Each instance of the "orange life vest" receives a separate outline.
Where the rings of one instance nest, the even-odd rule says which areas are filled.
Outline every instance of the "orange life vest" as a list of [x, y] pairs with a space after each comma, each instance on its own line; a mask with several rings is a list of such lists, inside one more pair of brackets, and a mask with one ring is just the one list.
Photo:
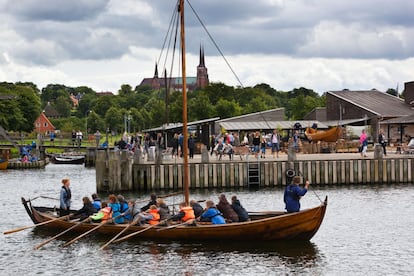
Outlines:
[[104, 213], [104, 215], [101, 221], [105, 221], [111, 218], [112, 218], [112, 208], [108, 206], [109, 207], [106, 207], [100, 210], [100, 211]]
[[183, 221], [181, 222], [185, 222], [191, 219], [195, 219], [195, 216], [193, 208], [191, 206], [187, 206], [182, 208], [181, 207], [181, 212], [182, 210], [185, 214], [183, 218], [181, 220]]
[[149, 212], [153, 217], [152, 219], [147, 222], [152, 225], [159, 223], [160, 219], [160, 215], [158, 209], [150, 209]]

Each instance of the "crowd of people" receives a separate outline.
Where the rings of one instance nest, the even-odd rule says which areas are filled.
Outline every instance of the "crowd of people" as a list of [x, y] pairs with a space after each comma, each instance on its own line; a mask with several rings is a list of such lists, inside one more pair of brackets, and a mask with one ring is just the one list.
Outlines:
[[[141, 207], [138, 206], [138, 202], [132, 199], [127, 201], [121, 194], [117, 195], [113, 194], [109, 195], [107, 201], [102, 201], [96, 193], [91, 195], [92, 200], [87, 196], [82, 198], [83, 206], [75, 212], [71, 211], [71, 203], [72, 195], [70, 187], [70, 179], [66, 178], [62, 180], [62, 186], [60, 192], [60, 216], [65, 216], [70, 214], [82, 221], [88, 220], [92, 222], [109, 222], [117, 224], [132, 223], [139, 225], [173, 224], [189, 223], [214, 224], [223, 224], [235, 222], [245, 222], [250, 220], [248, 213], [241, 203], [237, 196], [232, 196], [231, 204], [223, 193], [218, 198], [218, 203], [216, 204], [211, 200], [205, 201], [205, 209], [198, 203], [204, 200], [199, 201], [191, 200], [188, 205], [184, 201], [178, 205], [179, 209], [177, 212], [171, 211], [169, 207], [162, 198], [157, 198], [157, 194], [151, 194], [148, 203]], [[300, 211], [300, 198], [305, 195], [310, 184], [307, 180], [304, 188], [300, 188], [301, 177], [294, 176], [291, 184], [286, 187], [284, 195], [284, 199], [287, 213]]]
[[[246, 132], [241, 140], [237, 132], [226, 133], [222, 135], [212, 135], [210, 141], [210, 155], [216, 154], [220, 161], [223, 155], [228, 155], [231, 160], [235, 152], [234, 147], [238, 147], [243, 146], [249, 147], [250, 152], [254, 154], [256, 158], [266, 158], [266, 149], [270, 146], [273, 158], [278, 158], [281, 147], [282, 141], [281, 137], [277, 129], [274, 129], [272, 133], [268, 134], [261, 133], [258, 131], [247, 133]], [[294, 143], [297, 143], [298, 137], [293, 136]]]

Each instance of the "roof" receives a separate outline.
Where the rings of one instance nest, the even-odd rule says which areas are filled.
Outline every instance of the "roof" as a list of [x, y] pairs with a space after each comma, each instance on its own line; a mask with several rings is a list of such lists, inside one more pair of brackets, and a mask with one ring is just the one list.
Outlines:
[[255, 123], [259, 121], [277, 121], [275, 120], [283, 121], [284, 117], [285, 108], [275, 108], [277, 109], [272, 109], [264, 111], [242, 115], [224, 119], [218, 121], [218, 123], [227, 122], [253, 122]]
[[[145, 132], [164, 131], [165, 131], [173, 129], [182, 128], [183, 123], [169, 123], [171, 124], [161, 126], [156, 128], [146, 129], [142, 131]], [[207, 123], [214, 122], [220, 119], [220, 117], [213, 117], [215, 118], [204, 119], [187, 123], [187, 126], [190, 126], [203, 124]]]
[[60, 113], [52, 106], [51, 105], [49, 101], [46, 106], [44, 108], [44, 113], [45, 113], [47, 117], [53, 118], [57, 118], [60, 117]]
[[321, 122], [313, 120], [307, 120], [285, 121], [266, 121], [260, 120], [262, 121], [248, 122], [227, 122], [222, 120], [217, 122], [222, 127], [227, 130], [251, 130], [274, 129], [293, 129], [296, 122], [300, 123], [302, 127], [311, 127], [315, 122], [318, 126], [318, 128], [325, 129], [329, 128], [329, 126]]
[[413, 124], [414, 122], [414, 110], [412, 115], [410, 115], [401, 117], [387, 120], [380, 122], [380, 124]]
[[386, 117], [397, 117], [406, 116], [412, 114], [413, 112], [410, 106], [405, 103], [404, 100], [390, 94], [373, 89], [374, 90], [368, 90], [352, 91], [348, 90], [336, 91], [330, 91], [326, 93], [338, 98], [339, 98], [352, 104], [368, 111], [379, 116]]

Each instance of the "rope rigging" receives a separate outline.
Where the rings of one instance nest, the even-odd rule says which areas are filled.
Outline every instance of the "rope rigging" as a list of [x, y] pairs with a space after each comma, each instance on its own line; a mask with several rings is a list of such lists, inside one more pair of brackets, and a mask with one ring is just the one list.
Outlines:
[[[165, 36], [162, 47], [160, 55], [158, 59], [157, 64], [161, 61], [164, 51], [166, 47], [167, 41], [168, 40], [168, 48], [169, 50], [173, 44], [172, 49], [171, 66], [169, 76], [171, 79], [173, 70], [173, 64], [175, 59], [175, 55], [178, 36], [179, 20], [179, 1], [177, 1], [170, 20], [169, 27]], [[211, 41], [219, 53], [234, 76], [242, 89], [244, 86], [235, 71], [232, 67], [220, 48], [209, 31], [204, 23], [201, 19], [197, 12], [191, 4], [189, 0], [186, 1], [197, 19], [205, 31]], [[167, 50], [165, 54], [164, 63], [162, 67], [163, 68], [162, 72], [166, 67], [167, 61], [168, 59], [169, 51]], [[180, 70], [180, 65], [177, 69]], [[174, 42], [172, 42], [174, 36]]]

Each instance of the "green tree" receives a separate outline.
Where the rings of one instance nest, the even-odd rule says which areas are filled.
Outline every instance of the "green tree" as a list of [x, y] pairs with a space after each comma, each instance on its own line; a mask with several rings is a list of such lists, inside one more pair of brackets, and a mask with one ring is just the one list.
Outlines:
[[85, 113], [83, 114], [86, 114], [86, 110], [89, 110], [91, 109], [102, 117], [106, 117], [106, 112], [113, 108], [119, 109], [120, 108], [117, 97], [115, 96], [99, 96], [93, 106], [89, 106], [89, 109], [85, 106], [82, 108], [85, 109]]
[[45, 105], [49, 102], [54, 102], [59, 96], [65, 97], [69, 99], [69, 95], [74, 92], [74, 89], [60, 84], [48, 84], [47, 86], [42, 89], [40, 97], [43, 104], [44, 105]]
[[116, 133], [121, 133], [123, 129], [124, 116], [125, 110], [114, 107], [110, 107], [108, 111], [105, 114], [105, 123], [108, 128]]
[[195, 97], [192, 97], [188, 102], [188, 120], [191, 121], [199, 120], [213, 117], [215, 113], [215, 111], [214, 107], [210, 102], [208, 96], [203, 93], [201, 93]]
[[15, 86], [15, 93], [18, 95], [17, 99], [18, 105], [25, 120], [18, 126], [20, 127], [19, 131], [30, 132], [34, 129], [34, 123], [41, 111], [41, 105], [39, 96], [36, 91], [35, 91], [29, 86]]
[[88, 129], [88, 133], [94, 133], [98, 130], [100, 130], [100, 132], [104, 132], [106, 129], [106, 125], [104, 119], [94, 112], [90, 112], [86, 118], [87, 122]]
[[233, 100], [230, 101], [225, 99], [220, 99], [215, 106], [216, 111], [217, 115], [221, 118], [229, 118], [234, 116], [238, 116], [242, 114], [242, 110], [240, 106]]
[[71, 106], [72, 106], [71, 102], [69, 98], [65, 96], [59, 96], [52, 105], [59, 113], [62, 117], [69, 117], [71, 113]]

